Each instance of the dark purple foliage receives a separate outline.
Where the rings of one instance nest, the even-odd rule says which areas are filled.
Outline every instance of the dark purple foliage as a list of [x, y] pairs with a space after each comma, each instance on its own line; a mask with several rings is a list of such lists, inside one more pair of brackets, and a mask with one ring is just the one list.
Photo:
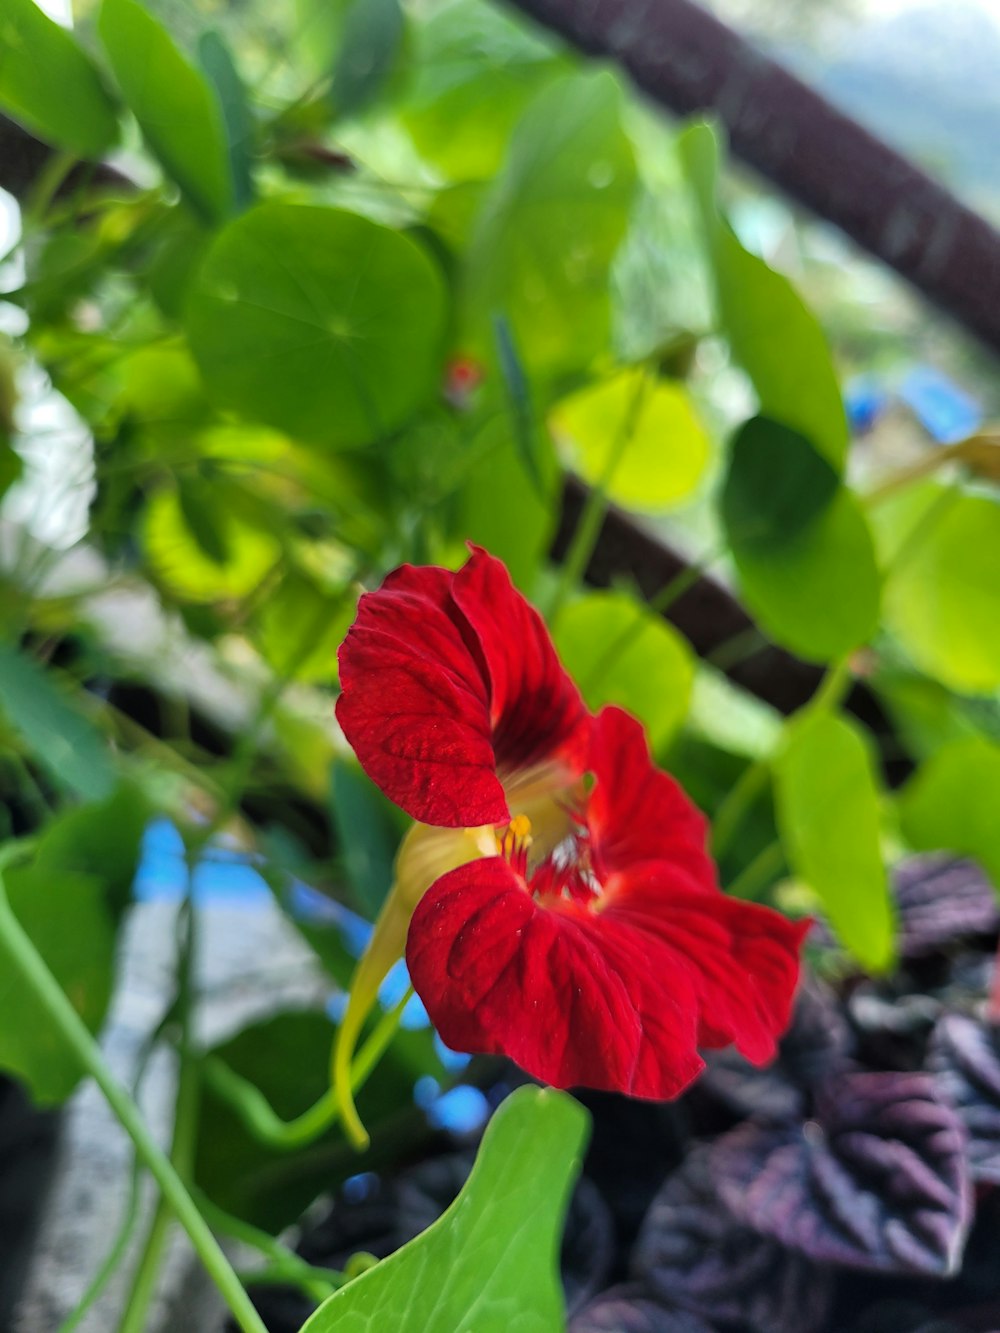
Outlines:
[[665, 1305], [639, 1286], [624, 1286], [609, 1290], [575, 1317], [569, 1325], [569, 1333], [717, 1333], [712, 1327], [694, 1314]]
[[757, 1333], [817, 1333], [824, 1325], [830, 1305], [832, 1276], [798, 1254], [738, 1224], [718, 1198], [709, 1171], [709, 1149], [696, 1150], [680, 1170], [671, 1177], [650, 1208], [633, 1252], [633, 1273], [668, 1300], [710, 1318], [723, 1321], [741, 1321]]
[[947, 1276], [957, 1272], [970, 1220], [971, 1204], [964, 1131], [957, 1114], [940, 1095], [930, 1074], [851, 1073], [829, 1081], [816, 1096], [816, 1119], [783, 1125], [743, 1124], [720, 1138], [711, 1148], [711, 1175], [723, 1201], [743, 1224], [823, 1263], [884, 1272]]
[[941, 1019], [934, 1032], [927, 1061], [944, 1096], [956, 1109], [966, 1129], [971, 1172], [974, 1180], [1000, 1185], [1000, 1027], [957, 1014], [950, 1014]]
[[810, 977], [800, 988], [790, 1029], [781, 1042], [778, 1059], [763, 1069], [753, 1067], [732, 1048], [708, 1054], [708, 1067], [701, 1080], [702, 1087], [739, 1114], [767, 1120], [785, 1120], [800, 1116], [807, 1106], [808, 1088], [844, 1064], [850, 1049], [850, 1031], [829, 989]]
[[899, 914], [900, 934], [899, 946], [902, 958], [917, 958], [936, 952], [964, 938], [995, 933], [1000, 927], [1000, 904], [987, 878], [974, 862], [954, 858], [946, 854], [937, 853], [909, 858], [895, 867], [894, 884]]

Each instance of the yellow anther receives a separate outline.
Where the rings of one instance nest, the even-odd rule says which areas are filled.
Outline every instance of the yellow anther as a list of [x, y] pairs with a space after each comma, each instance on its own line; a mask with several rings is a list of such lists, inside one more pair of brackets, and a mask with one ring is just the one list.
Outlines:
[[530, 820], [524, 813], [514, 816], [511, 820], [509, 826], [510, 833], [518, 840], [526, 840], [530, 838], [531, 830], [531, 824]]

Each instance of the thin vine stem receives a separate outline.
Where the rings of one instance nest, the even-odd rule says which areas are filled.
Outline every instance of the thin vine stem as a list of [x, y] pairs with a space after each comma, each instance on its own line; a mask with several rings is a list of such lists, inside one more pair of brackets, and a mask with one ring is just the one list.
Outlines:
[[15, 915], [8, 900], [3, 875], [0, 870], [0, 946], [11, 969], [18, 974], [74, 1054], [82, 1069], [92, 1076], [186, 1232], [200, 1260], [224, 1298], [242, 1333], [267, 1333], [266, 1327], [175, 1167], [153, 1137], [133, 1099], [110, 1070], [97, 1043]]
[[581, 581], [595, 549], [610, 502], [609, 489], [626, 450], [633, 438], [652, 380], [652, 372], [644, 365], [639, 376], [620, 429], [611, 444], [603, 470], [596, 485], [590, 488], [563, 564], [559, 580], [546, 617], [551, 625], [555, 623], [572, 588]]

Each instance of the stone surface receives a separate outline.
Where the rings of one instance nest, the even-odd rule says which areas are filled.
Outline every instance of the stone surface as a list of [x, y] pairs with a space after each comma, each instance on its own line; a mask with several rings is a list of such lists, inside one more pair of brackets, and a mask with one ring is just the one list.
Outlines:
[[[93, 1082], [86, 1082], [72, 1099], [63, 1116], [53, 1180], [20, 1302], [15, 1311], [10, 1333], [53, 1333], [76, 1306], [117, 1235], [127, 1203], [132, 1165], [131, 1147]], [[283, 1004], [321, 1003], [328, 991], [307, 948], [272, 904], [251, 906], [209, 905], [199, 909], [198, 985], [202, 995], [197, 1026], [199, 1039], [212, 1043]], [[176, 904], [162, 901], [136, 905], [125, 930], [120, 980], [101, 1042], [114, 1072], [128, 1087], [132, 1084], [147, 1038], [160, 1021], [171, 996]], [[182, 1328], [214, 1333], [224, 1325], [221, 1304], [182, 1234], [175, 1234], [146, 1333], [165, 1333]], [[140, 1219], [134, 1231], [132, 1249], [98, 1301], [78, 1326], [78, 1333], [108, 1333], [117, 1327], [136, 1258], [156, 1200], [148, 1178], [141, 1193]], [[148, 1122], [162, 1144], [169, 1142], [175, 1077], [174, 1061], [162, 1050], [149, 1062], [139, 1098]]]

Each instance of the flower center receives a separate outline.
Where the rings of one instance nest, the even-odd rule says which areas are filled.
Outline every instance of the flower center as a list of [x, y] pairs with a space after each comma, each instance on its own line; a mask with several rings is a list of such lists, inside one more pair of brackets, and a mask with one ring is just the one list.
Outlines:
[[497, 836], [498, 854], [504, 858], [514, 872], [523, 880], [534, 899], [543, 905], [551, 907], [570, 902], [586, 905], [595, 904], [600, 895], [601, 887], [590, 865], [589, 842], [585, 829], [576, 822], [571, 831], [539, 858], [529, 861], [529, 852], [534, 842], [531, 822], [525, 814], [518, 814]]

